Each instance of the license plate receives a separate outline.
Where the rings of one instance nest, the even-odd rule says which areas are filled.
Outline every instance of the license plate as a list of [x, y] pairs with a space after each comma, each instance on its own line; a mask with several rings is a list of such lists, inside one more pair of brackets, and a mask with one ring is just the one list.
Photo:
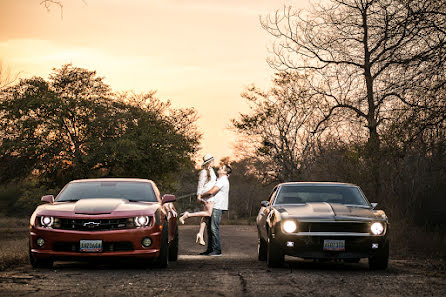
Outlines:
[[102, 240], [80, 240], [80, 252], [102, 252], [103, 249], [102, 244]]
[[344, 251], [345, 249], [345, 240], [324, 240], [324, 244], [323, 249], [325, 251]]

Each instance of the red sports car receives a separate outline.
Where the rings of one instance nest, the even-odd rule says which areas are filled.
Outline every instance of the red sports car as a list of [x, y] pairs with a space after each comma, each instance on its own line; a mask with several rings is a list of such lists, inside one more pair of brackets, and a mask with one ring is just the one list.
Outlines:
[[55, 199], [52, 195], [42, 197], [42, 201], [49, 203], [37, 207], [30, 219], [30, 246], [29, 251], [30, 261], [33, 267], [51, 267], [54, 260], [65, 260], [116, 257], [130, 257], [154, 260], [159, 267], [166, 267], [169, 261], [175, 261], [178, 256], [178, 238], [177, 213], [173, 204], [176, 199], [174, 195], [165, 195], [161, 198], [159, 190], [153, 181], [142, 179], [109, 178], [107, 179], [94, 179], [76, 180], [69, 183], [62, 189]]

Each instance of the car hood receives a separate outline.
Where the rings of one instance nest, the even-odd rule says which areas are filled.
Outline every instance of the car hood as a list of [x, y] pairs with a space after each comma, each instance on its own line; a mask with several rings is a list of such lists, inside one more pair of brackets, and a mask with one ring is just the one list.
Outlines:
[[347, 206], [342, 204], [328, 203], [322, 202], [324, 203], [310, 203], [294, 205], [277, 205], [276, 208], [283, 216], [294, 217], [303, 220], [307, 219], [310, 220], [314, 219], [329, 220], [385, 220], [385, 215], [383, 211], [351, 206]]
[[159, 208], [160, 204], [153, 202], [130, 202], [124, 199], [106, 199], [102, 198], [100, 199], [83, 199], [71, 202], [56, 202], [53, 204], [47, 204], [39, 206], [36, 211], [41, 215], [52, 215], [54, 216], [59, 215], [63, 216], [80, 215], [124, 215], [128, 214], [135, 215], [148, 215], [154, 213]]

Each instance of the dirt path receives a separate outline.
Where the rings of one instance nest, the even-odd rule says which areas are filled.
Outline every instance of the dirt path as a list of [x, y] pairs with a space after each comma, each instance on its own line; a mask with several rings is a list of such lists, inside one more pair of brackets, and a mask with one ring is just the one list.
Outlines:
[[358, 264], [315, 263], [307, 262], [287, 258], [287, 266], [279, 269], [267, 269], [266, 263], [257, 261], [256, 231], [254, 226], [222, 226], [223, 257], [209, 257], [197, 255], [203, 249], [194, 243], [194, 236], [197, 226], [180, 226], [180, 256], [178, 262], [170, 264], [168, 269], [158, 269], [126, 264], [112, 265], [90, 265], [86, 263], [71, 263], [57, 262], [53, 269], [44, 269], [36, 270], [27, 265], [0, 273], [0, 296], [164, 296], [310, 296], [446, 296], [446, 276], [444, 271], [436, 270], [422, 261], [412, 261], [392, 260], [389, 269], [383, 272], [369, 271], [365, 260]]

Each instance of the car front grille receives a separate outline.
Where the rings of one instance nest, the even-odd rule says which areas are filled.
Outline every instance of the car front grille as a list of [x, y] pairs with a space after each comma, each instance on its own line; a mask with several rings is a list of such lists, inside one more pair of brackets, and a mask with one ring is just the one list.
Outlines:
[[[103, 252], [109, 252], [128, 251], [132, 251], [134, 250], [133, 246], [131, 242], [103, 242]], [[53, 251], [70, 252], [79, 252], [80, 250], [80, 243], [78, 242], [54, 242], [53, 245]]]
[[135, 228], [132, 218], [106, 219], [76, 219], [60, 218], [60, 223], [52, 227], [55, 229], [71, 230], [84, 231], [96, 231], [119, 230], [126, 229]]
[[299, 232], [336, 232], [359, 233], [369, 233], [369, 223], [357, 222], [359, 223], [353, 222], [299, 222]]

